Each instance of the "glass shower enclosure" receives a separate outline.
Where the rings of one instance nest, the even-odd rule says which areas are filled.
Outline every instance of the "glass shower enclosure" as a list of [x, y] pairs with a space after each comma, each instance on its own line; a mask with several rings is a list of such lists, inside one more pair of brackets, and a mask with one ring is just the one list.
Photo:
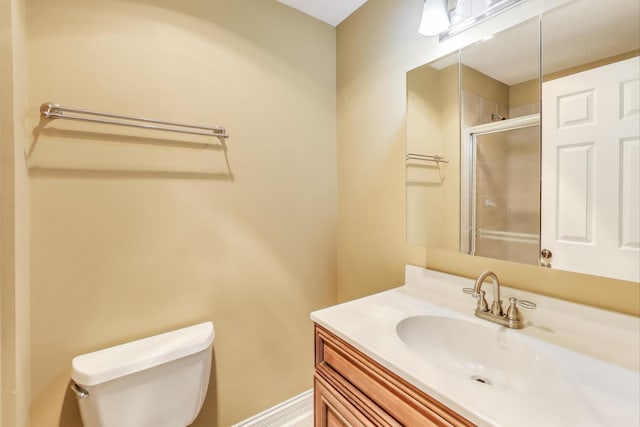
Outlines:
[[539, 114], [497, 121], [467, 128], [463, 137], [462, 246], [463, 252], [475, 255], [534, 265], [539, 265], [540, 230], [540, 137]]

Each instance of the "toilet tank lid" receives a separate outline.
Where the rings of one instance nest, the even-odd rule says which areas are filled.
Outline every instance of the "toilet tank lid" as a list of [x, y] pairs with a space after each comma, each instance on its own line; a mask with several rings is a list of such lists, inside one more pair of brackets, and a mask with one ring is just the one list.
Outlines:
[[199, 324], [130, 342], [75, 357], [72, 361], [72, 378], [78, 385], [89, 386], [98, 384], [165, 363], [205, 350], [212, 344], [215, 334], [213, 323], [209, 321]]

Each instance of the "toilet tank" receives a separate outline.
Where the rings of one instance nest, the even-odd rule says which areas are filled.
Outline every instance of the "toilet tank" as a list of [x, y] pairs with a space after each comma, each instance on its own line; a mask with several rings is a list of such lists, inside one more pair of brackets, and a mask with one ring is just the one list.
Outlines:
[[190, 425], [195, 419], [201, 408], [207, 391], [211, 369], [212, 345], [215, 333], [212, 321], [146, 338], [75, 357], [72, 362], [72, 387], [76, 393], [84, 427], [182, 427]]

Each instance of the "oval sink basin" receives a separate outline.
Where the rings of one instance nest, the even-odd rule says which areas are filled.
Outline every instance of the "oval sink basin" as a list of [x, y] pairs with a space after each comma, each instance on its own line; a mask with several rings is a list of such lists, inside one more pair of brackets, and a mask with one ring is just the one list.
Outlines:
[[466, 378], [481, 385], [504, 388], [514, 391], [534, 391], [547, 390], [558, 382], [552, 363], [537, 352], [535, 348], [517, 336], [517, 332], [491, 325], [486, 325], [450, 317], [424, 315], [405, 318], [396, 325], [396, 332], [402, 342], [426, 361], [456, 376]]

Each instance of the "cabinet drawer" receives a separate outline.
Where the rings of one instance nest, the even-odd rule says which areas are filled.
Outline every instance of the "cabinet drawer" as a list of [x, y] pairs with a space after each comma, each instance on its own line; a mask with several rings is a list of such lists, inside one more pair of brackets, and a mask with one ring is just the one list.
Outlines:
[[314, 405], [315, 409], [314, 416], [315, 421], [314, 425], [317, 427], [373, 427], [376, 426], [353, 405], [339, 394], [336, 394], [331, 386], [326, 383], [322, 378], [317, 376], [314, 380]]
[[[326, 330], [316, 324], [316, 375], [324, 379], [340, 392], [346, 395], [353, 394], [344, 389], [352, 386], [364, 395], [379, 408], [392, 415], [397, 423], [407, 426], [453, 426], [458, 427], [475, 425], [463, 417], [400, 378]], [[394, 425], [390, 422], [382, 425]]]

